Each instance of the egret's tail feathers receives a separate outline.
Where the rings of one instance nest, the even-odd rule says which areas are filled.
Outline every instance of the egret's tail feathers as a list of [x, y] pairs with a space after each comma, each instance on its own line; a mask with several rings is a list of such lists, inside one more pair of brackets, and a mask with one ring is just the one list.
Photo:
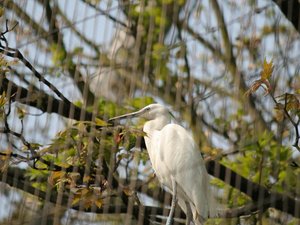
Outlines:
[[[216, 198], [218, 189], [213, 188], [208, 182], [207, 192], [208, 198], [207, 203], [208, 201], [208, 218], [218, 218], [220, 213], [224, 211], [222, 205], [218, 202]], [[209, 181], [211, 178], [210, 176]]]

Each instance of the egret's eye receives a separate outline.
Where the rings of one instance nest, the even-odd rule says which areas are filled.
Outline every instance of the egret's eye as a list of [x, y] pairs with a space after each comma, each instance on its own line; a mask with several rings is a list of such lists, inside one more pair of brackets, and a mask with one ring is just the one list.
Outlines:
[[146, 111], [150, 111], [150, 109], [152, 108], [148, 107], [147, 106]]

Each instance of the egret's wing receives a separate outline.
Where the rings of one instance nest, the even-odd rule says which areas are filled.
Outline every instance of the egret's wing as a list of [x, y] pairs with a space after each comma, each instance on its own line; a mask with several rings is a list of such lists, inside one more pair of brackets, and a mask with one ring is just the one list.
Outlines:
[[181, 126], [174, 124], [169, 124], [162, 129], [156, 136], [156, 142], [158, 146], [156, 158], [153, 167], [157, 167], [155, 169], [161, 182], [166, 185], [170, 185], [170, 174], [174, 177], [179, 188], [178, 196], [185, 199], [193, 204], [198, 214], [206, 219], [209, 213], [210, 195], [208, 186], [209, 184], [208, 175], [201, 154], [196, 145], [191, 135]]

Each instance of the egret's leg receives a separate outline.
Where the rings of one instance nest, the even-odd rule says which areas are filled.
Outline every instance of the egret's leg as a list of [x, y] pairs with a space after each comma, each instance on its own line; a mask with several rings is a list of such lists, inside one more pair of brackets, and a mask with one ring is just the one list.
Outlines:
[[172, 177], [171, 181], [172, 179], [172, 196], [171, 207], [168, 218], [166, 224], [167, 225], [172, 225], [173, 223], [173, 218], [175, 210], [176, 203], [177, 199], [177, 185], [174, 179]]
[[192, 215], [193, 217], [191, 207], [189, 202], [185, 201], [186, 207], [186, 225], [190, 225], [190, 224], [192, 220]]

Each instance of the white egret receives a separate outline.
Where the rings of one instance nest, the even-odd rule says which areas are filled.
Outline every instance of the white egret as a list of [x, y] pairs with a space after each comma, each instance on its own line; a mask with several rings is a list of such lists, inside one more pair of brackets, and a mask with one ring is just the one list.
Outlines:
[[187, 218], [185, 223], [189, 225], [191, 221], [198, 225], [202, 224], [208, 217], [214, 217], [216, 212], [214, 201], [211, 195], [209, 187], [209, 178], [200, 152], [192, 136], [186, 129], [179, 125], [171, 123], [171, 114], [167, 108], [159, 104], [151, 104], [136, 112], [130, 113], [110, 119], [110, 121], [136, 117], [144, 117], [147, 121], [144, 125], [143, 130], [146, 134], [145, 139], [146, 146], [152, 166], [160, 183], [172, 194], [172, 201], [171, 208], [167, 222], [168, 225], [172, 224], [173, 216], [177, 199], [179, 205], [186, 214]]

